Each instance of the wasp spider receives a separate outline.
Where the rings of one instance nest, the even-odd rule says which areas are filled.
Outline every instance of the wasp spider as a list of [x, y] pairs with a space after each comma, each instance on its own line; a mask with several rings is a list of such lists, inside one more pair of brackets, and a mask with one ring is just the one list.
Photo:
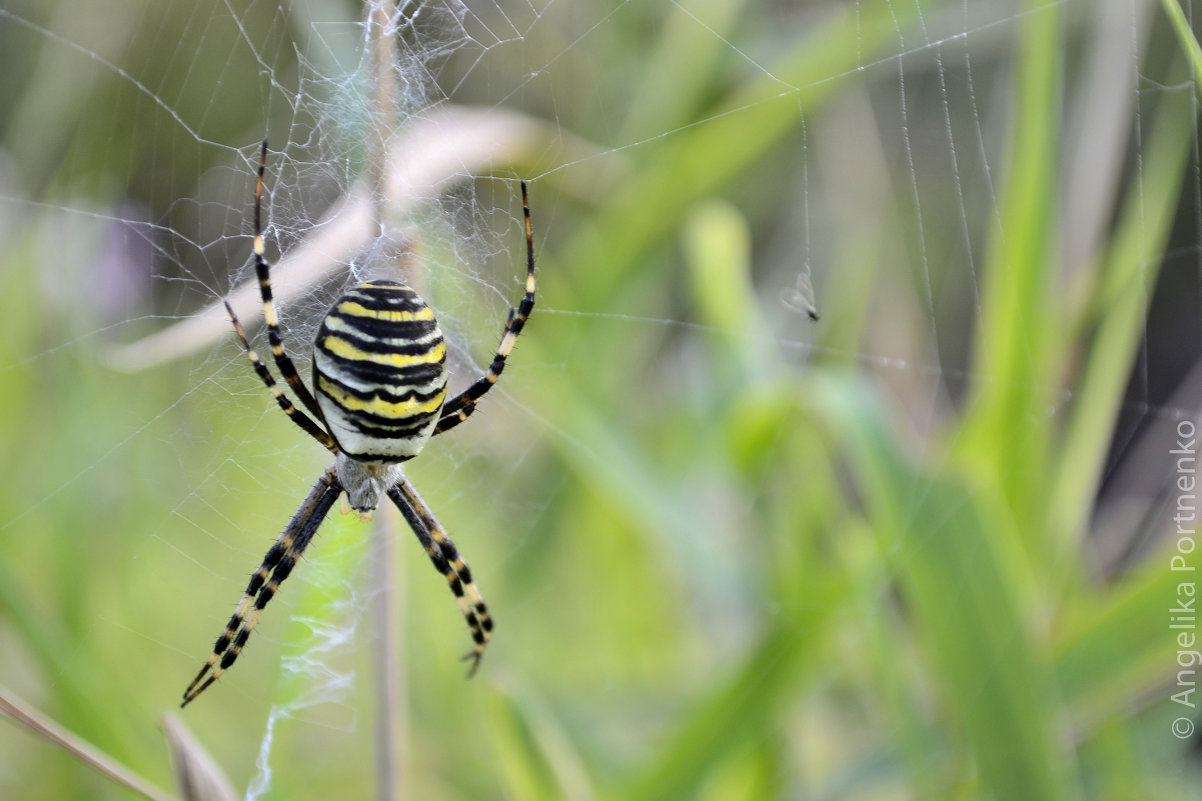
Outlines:
[[350, 506], [363, 516], [373, 511], [385, 494], [398, 508], [436, 568], [446, 578], [470, 630], [475, 646], [464, 658], [472, 661], [469, 676], [477, 669], [494, 622], [464, 560], [425, 502], [402, 474], [401, 463], [417, 455], [431, 437], [456, 427], [472, 414], [479, 400], [495, 385], [535, 303], [534, 252], [526, 183], [521, 183], [527, 258], [525, 293], [516, 309], [511, 308], [498, 348], [487, 373], [460, 394], [446, 401], [446, 345], [432, 310], [412, 288], [389, 280], [360, 284], [338, 299], [322, 322], [313, 347], [313, 392], [305, 386], [285, 349], [275, 311], [261, 228], [261, 198], [268, 147], [263, 141], [257, 176], [254, 217], [254, 258], [272, 355], [278, 370], [306, 410], [296, 408], [253, 349], [228, 302], [225, 308], [256, 372], [288, 417], [335, 456], [262, 561], [205, 664], [182, 695], [185, 707], [233, 665], [248, 640], [263, 610], [295, 565], [336, 500], [346, 491]]

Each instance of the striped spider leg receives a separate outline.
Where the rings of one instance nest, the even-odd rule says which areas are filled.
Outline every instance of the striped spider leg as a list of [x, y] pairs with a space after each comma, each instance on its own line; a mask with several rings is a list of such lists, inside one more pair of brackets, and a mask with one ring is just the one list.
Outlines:
[[511, 308], [499, 346], [486, 374], [459, 395], [447, 402], [433, 433], [437, 435], [449, 430], [466, 420], [474, 411], [477, 403], [496, 383], [505, 367], [506, 361], [535, 304], [535, 264], [531, 221], [526, 181], [520, 183], [523, 208], [527, 263], [527, 275], [525, 285], [525, 293], [517, 308]]
[[265, 556], [262, 563], [252, 576], [241, 600], [215, 645], [214, 651], [185, 691], [181, 707], [185, 706], [206, 689], [232, 665], [245, 645], [264, 608], [290, 573], [342, 491], [332, 467], [323, 473], [290, 522]]
[[254, 259], [273, 362], [304, 408], [297, 408], [250, 344], [231, 306], [225, 306], [254, 370], [288, 418], [335, 456], [263, 559], [204, 665], [184, 692], [183, 707], [190, 703], [231, 667], [246, 644], [263, 611], [297, 563], [336, 500], [345, 492], [351, 507], [362, 516], [370, 515], [385, 494], [398, 508], [436, 568], [447, 579], [476, 644], [466, 658], [472, 660], [470, 675], [476, 670], [493, 627], [492, 618], [467, 564], [442, 526], [402, 473], [401, 464], [417, 455], [432, 435], [451, 429], [471, 416], [479, 400], [495, 385], [534, 305], [534, 256], [526, 183], [521, 182], [527, 255], [526, 292], [516, 309], [511, 309], [501, 340], [488, 372], [457, 397], [446, 402], [446, 345], [432, 310], [412, 288], [396, 282], [378, 281], [356, 285], [337, 300], [323, 320], [314, 343], [312, 391], [301, 379], [284, 346], [273, 299], [261, 227], [261, 205], [268, 144], [263, 141], [257, 173], [254, 218]]
[[447, 534], [428, 507], [408, 482], [403, 478], [388, 491], [388, 495], [418, 538], [434, 566], [447, 580], [471, 632], [475, 645], [463, 658], [472, 661], [468, 676], [474, 675], [479, 665], [484, 649], [493, 629], [493, 623], [483, 597], [472, 579], [470, 569]]

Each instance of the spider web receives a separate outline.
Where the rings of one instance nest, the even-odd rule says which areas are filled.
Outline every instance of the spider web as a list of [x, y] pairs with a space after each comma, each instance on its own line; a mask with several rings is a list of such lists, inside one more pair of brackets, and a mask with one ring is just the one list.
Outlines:
[[[65, 590], [42, 600], [111, 644], [96, 653], [165, 674], [148, 684], [182, 689], [268, 546], [322, 468], [324, 456], [272, 406], [231, 335], [220, 302], [229, 297], [250, 331], [260, 319], [249, 253], [259, 139], [270, 141], [264, 200], [266, 242], [290, 353], [307, 376], [308, 345], [324, 311], [349, 284], [381, 275], [414, 283], [437, 311], [451, 350], [453, 392], [484, 372], [525, 276], [518, 176], [528, 179], [540, 266], [537, 323], [554, 333], [516, 359], [467, 432], [440, 440], [408, 471], [479, 570], [480, 550], [499, 573], [539, 556], [552, 491], [495, 478], [498, 462], [523, 475], [549, 440], [574, 463], [604, 463], [611, 455], [519, 389], [545, 372], [575, 382], [580, 361], [596, 360], [597, 374], [627, 381], [615, 364], [653, 364], [646, 392], [722, 379], [697, 368], [711, 340], [732, 334], [786, 354], [775, 370], [798, 371], [812, 361], [846, 365], [883, 386], [921, 457], [946, 414], [992, 374], [973, 354], [973, 322], [989, 315], [984, 264], [1007, 204], [1001, 180], [1020, 124], [1008, 104], [1014, 43], [1033, 16], [1063, 18], [1066, 141], [1081, 144], [1064, 157], [1059, 261], [1066, 294], [1080, 286], [1116, 216], [1119, 196], [1140, 195], [1151, 110], [1194, 89], [1147, 46], [1161, 20], [1144, 0], [742, 2], [400, 2], [396, 8], [229, 0], [219, 5], [95, 3], [86, 8], [15, 2], [0, 8], [5, 143], [0, 155], [0, 231], [15, 253], [3, 286], [11, 331], [0, 353], [0, 382], [34, 387], [24, 399], [0, 395], [0, 443], [28, 455], [0, 513], [5, 560], [21, 587], [37, 583], [40, 538], [88, 537], [81, 560], [128, 578], [126, 602], [97, 607]], [[277, 791], [281, 747], [291, 754], [305, 727], [320, 729], [338, 754], [363, 746], [364, 618], [375, 597], [364, 530], [334, 514], [257, 631], [235, 671], [196, 705], [212, 704], [203, 723], [222, 733], [216, 690], [250, 706], [271, 697], [253, 738], [221, 755], [257, 799]], [[628, 197], [650, 152], [678, 165], [690, 204], [725, 196], [750, 224], [754, 324], [739, 326], [706, 309], [705, 291], [650, 303], [637, 290], [652, 279], [615, 266], [624, 306], [597, 305], [582, 291], [561, 239], [614, 195], [641, 207], [622, 218], [632, 233], [596, 232], [591, 241], [623, 260], [684, 272], [681, 235], [656, 233], [660, 214], [673, 230], [726, 220], [671, 208], [672, 199]], [[1184, 193], [1161, 268], [1139, 286], [1152, 310], [1104, 469], [1103, 509], [1152, 491], [1125, 472], [1150, 443], [1196, 412], [1201, 187], [1195, 127]], [[658, 539], [685, 578], [715, 639], [735, 654], [751, 641], [748, 570], [734, 542], [686, 535], [743, 503], [721, 492], [696, 510], [668, 509]], [[465, 640], [452, 599], [428, 576], [406, 594], [407, 618], [431, 615], [410, 658], [446, 665]], [[1128, 569], [1154, 542], [1103, 526], [1093, 555], [1104, 574]], [[596, 353], [577, 328], [592, 323], [638, 334], [646, 353]], [[792, 54], [798, 40], [851, 30], [856, 52]], [[505, 614], [535, 619], [563, 588], [536, 585]], [[1043, 388], [1057, 421], [1088, 391], [1072, 379]], [[895, 206], [898, 230], [857, 230], [873, 204]], [[853, 318], [857, 295], [886, 295], [873, 322]], [[78, 393], [94, 399], [88, 419], [55, 399]], [[32, 660], [25, 655], [0, 659], [0, 685]], [[404, 556], [406, 579], [431, 572], [415, 552]], [[14, 768], [0, 783], [26, 781]]]

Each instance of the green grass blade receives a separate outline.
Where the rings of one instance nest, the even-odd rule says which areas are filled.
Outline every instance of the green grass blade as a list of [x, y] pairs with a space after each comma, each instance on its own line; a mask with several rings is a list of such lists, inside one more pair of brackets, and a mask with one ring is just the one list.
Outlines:
[[938, 676], [948, 714], [956, 728], [964, 730], [986, 798], [1040, 800], [1071, 798], [1066, 772], [1070, 757], [1058, 746], [1053, 682], [1021, 615], [1021, 605], [995, 545], [1001, 535], [995, 517], [982, 501], [954, 480], [923, 471], [909, 463], [894, 440], [870, 390], [859, 383], [833, 380], [816, 385], [818, 407], [847, 442], [858, 487], [865, 497], [869, 515], [931, 668]]
[[776, 64], [771, 65], [745, 87], [731, 94], [691, 127], [674, 133], [670, 150], [648, 142], [636, 152], [644, 161], [638, 177], [610, 200], [568, 246], [561, 263], [579, 265], [592, 288], [579, 290], [590, 297], [606, 298], [627, 278], [646, 252], [664, 241], [693, 203], [716, 192], [770, 154], [787, 134], [803, 124], [803, 114], [812, 113], [858, 75], [857, 68], [895, 46], [900, 32], [917, 18], [924, 4], [916, 3], [895, 7], [891, 4], [866, 4], [857, 14], [833, 15]]
[[[1062, 700], [1077, 719], [1077, 725], [1086, 729], [1111, 715], [1125, 713], [1150, 687], [1168, 679], [1167, 670], [1175, 664], [1176, 641], [1169, 626], [1169, 610], [1176, 602], [1176, 585], [1183, 573], [1172, 573], [1166, 559], [1162, 564], [1129, 577], [1108, 591], [1078, 596], [1067, 611], [1053, 644], [1055, 667]], [[1160, 621], [1160, 625], [1151, 625], [1148, 621]]]
[[1146, 140], [1140, 183], [1128, 195], [1103, 261], [1089, 326], [1094, 330], [1074, 400], [1073, 411], [1058, 458], [1050, 531], [1060, 538], [1065, 559], [1075, 553], [1091, 514], [1110, 438], [1143, 337], [1146, 306], [1159, 274], [1161, 259], [1177, 209], [1177, 200], [1195, 130], [1194, 102], [1180, 94], [1163, 96], [1151, 133]]
[[1162, 0], [1161, 4], [1169, 20], [1185, 54], [1189, 60], [1194, 78], [1195, 91], [1202, 100], [1202, 84], [1199, 80], [1202, 75], [1202, 49], [1180, 5], [1179, 0]]
[[976, 382], [974, 400], [961, 449], [970, 465], [1000, 487], [1008, 508], [1021, 520], [1043, 517], [1032, 505], [1043, 502], [1049, 420], [1046, 412], [1052, 350], [1050, 297], [1059, 172], [1056, 155], [1059, 132], [1059, 63], [1064, 47], [1059, 6], [1040, 0], [1031, 0], [1019, 22], [1013, 104], [1015, 121], [988, 258], [974, 358], [975, 370], [983, 378]]
[[593, 801], [595, 794], [581, 759], [547, 707], [528, 692], [512, 692], [506, 687], [494, 685], [489, 688], [486, 700], [489, 712], [487, 719], [492, 729], [492, 741], [498, 752], [501, 773], [508, 785], [510, 797], [527, 801]]
[[837, 607], [836, 599], [830, 595], [826, 604], [817, 604], [804, 613], [783, 615], [734, 674], [695, 705], [681, 725], [667, 742], [657, 747], [657, 758], [626, 786], [610, 796], [617, 801], [669, 801], [696, 797], [697, 790], [724, 758], [768, 737], [787, 708], [787, 704], [804, 663], [804, 655], [812, 650], [816, 633], [826, 629], [822, 624], [823, 610]]

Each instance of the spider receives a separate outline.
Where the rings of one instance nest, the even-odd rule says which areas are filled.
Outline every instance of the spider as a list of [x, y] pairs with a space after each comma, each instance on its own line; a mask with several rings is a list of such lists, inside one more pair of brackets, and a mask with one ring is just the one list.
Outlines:
[[319, 328], [313, 348], [313, 392], [306, 387], [286, 351], [274, 306], [261, 228], [261, 204], [268, 143], [262, 142], [255, 192], [253, 252], [273, 360], [287, 384], [309, 413], [295, 406], [251, 346], [230, 304], [225, 304], [236, 333], [258, 375], [287, 416], [334, 455], [335, 461], [325, 470], [262, 561], [205, 664], [185, 690], [181, 707], [191, 702], [233, 665], [267, 605], [294, 567], [336, 500], [345, 492], [351, 508], [366, 518], [385, 495], [396, 505], [438, 571], [446, 578], [470, 630], [475, 646], [463, 658], [472, 662], [468, 675], [476, 673], [494, 623], [464, 559], [424, 501], [404, 476], [400, 464], [417, 455], [431, 437], [451, 430], [470, 417], [479, 401], [496, 383], [535, 303], [534, 251], [526, 182], [521, 182], [527, 261], [525, 293], [516, 309], [511, 307], [496, 354], [486, 374], [457, 396], [446, 401], [446, 345], [432, 310], [412, 288], [390, 280], [357, 284], [335, 302]]

